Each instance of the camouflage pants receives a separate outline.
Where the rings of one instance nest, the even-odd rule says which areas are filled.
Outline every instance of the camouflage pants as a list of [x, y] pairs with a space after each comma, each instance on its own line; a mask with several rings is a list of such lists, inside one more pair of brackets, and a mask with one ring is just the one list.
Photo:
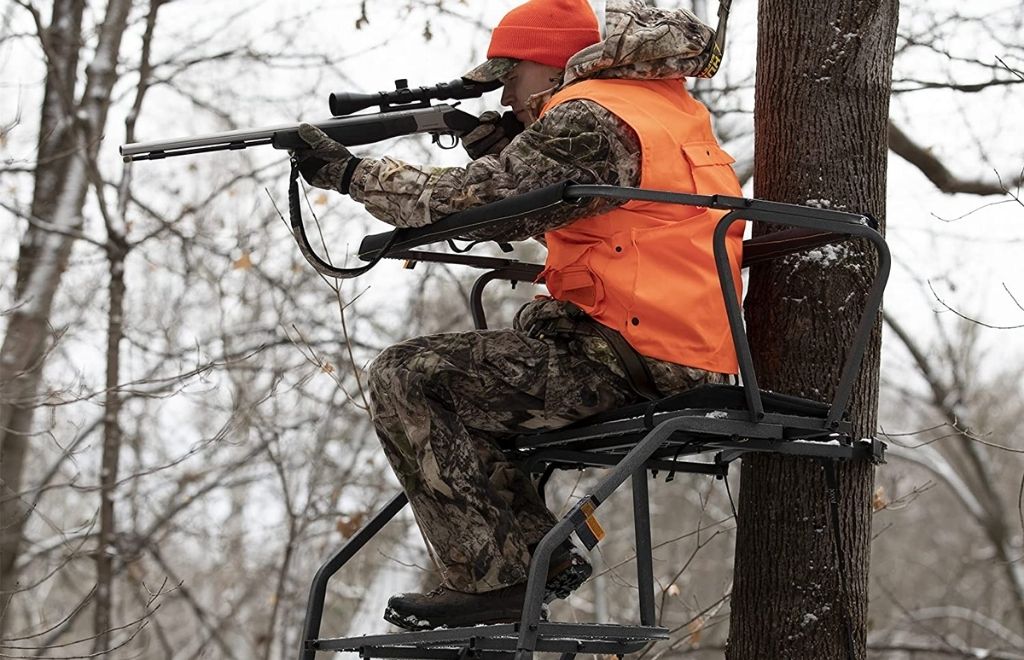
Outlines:
[[[536, 338], [517, 329], [445, 334], [415, 338], [387, 348], [370, 366], [368, 377], [374, 423], [385, 452], [410, 501], [415, 518], [447, 586], [465, 592], [487, 591], [526, 580], [533, 546], [558, 522], [541, 500], [529, 476], [501, 450], [501, 442], [525, 431], [563, 426], [579, 419], [638, 401], [606, 345], [596, 337], [569, 336]], [[661, 361], [652, 372], [663, 393], [703, 383], [718, 375]]]

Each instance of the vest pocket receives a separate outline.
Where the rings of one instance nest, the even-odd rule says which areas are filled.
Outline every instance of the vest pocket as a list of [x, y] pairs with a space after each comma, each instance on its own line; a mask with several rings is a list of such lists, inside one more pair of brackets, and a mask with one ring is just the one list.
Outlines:
[[554, 298], [572, 302], [589, 314], [594, 313], [604, 299], [604, 287], [599, 278], [584, 264], [575, 264], [562, 269], [549, 271], [546, 275], [546, 285]]
[[689, 165], [694, 184], [694, 192], [698, 194], [705, 194], [728, 193], [735, 189], [735, 175], [730, 165], [736, 161], [715, 142], [699, 142], [681, 146], [681, 150]]

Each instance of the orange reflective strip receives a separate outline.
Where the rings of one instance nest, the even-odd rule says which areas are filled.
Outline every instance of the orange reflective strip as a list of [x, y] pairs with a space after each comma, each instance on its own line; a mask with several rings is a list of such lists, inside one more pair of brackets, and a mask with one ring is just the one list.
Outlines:
[[603, 528], [596, 519], [595, 512], [595, 508], [591, 502], [587, 501], [582, 505], [581, 510], [585, 514], [587, 527], [598, 541], [602, 540], [606, 534]]

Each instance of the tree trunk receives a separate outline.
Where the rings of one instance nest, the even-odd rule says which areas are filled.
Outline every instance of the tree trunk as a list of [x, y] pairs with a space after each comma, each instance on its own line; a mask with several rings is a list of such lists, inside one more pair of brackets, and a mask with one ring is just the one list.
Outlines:
[[94, 653], [101, 654], [109, 648], [113, 601], [114, 561], [117, 555], [117, 534], [114, 504], [119, 472], [119, 461], [123, 435], [119, 420], [122, 398], [118, 390], [120, 379], [119, 349], [124, 329], [123, 318], [125, 289], [124, 268], [126, 249], [122, 236], [112, 235], [108, 246], [110, 281], [108, 286], [109, 298], [105, 410], [104, 415], [104, 435], [100, 479], [100, 528], [96, 551], [97, 586], [94, 613]]
[[[897, 0], [760, 0], [755, 113], [755, 197], [872, 214], [882, 220], [885, 207], [888, 108], [898, 9]], [[760, 456], [743, 459], [728, 659], [757, 658], [848, 658], [847, 626], [852, 632], [853, 656], [865, 658], [866, 623], [873, 467], [865, 462], [839, 465], [840, 549], [844, 571], [838, 570], [822, 466], [813, 460]], [[852, 242], [817, 251], [817, 258], [792, 257], [752, 270], [745, 315], [761, 387], [825, 401], [831, 398], [876, 266], [875, 254], [867, 244]], [[856, 437], [872, 437], [876, 425], [880, 331], [877, 325], [849, 405]]]
[[[32, 314], [16, 307], [8, 317], [7, 329], [0, 354], [0, 635], [8, 618], [8, 604], [18, 586], [15, 561], [19, 553], [24, 522], [30, 511], [21, 497], [23, 468], [32, 421], [47, 333], [48, 315]], [[41, 37], [46, 45], [47, 71], [41, 115], [34, 193], [30, 213], [34, 218], [53, 219], [72, 158], [74, 89], [79, 59], [81, 25], [85, 2], [58, 0], [53, 5], [50, 26]], [[39, 258], [39, 251], [46, 233], [32, 226], [21, 240], [14, 297], [20, 301], [25, 297], [27, 284]]]
[[[107, 343], [106, 393], [104, 417], [104, 438], [100, 479], [100, 530], [96, 554], [97, 584], [94, 614], [94, 638], [93, 653], [100, 654], [109, 649], [112, 615], [115, 603], [114, 579], [118, 571], [115, 561], [118, 557], [118, 536], [115, 503], [123, 436], [120, 419], [123, 398], [118, 389], [120, 382], [120, 344], [124, 336], [124, 306], [126, 290], [125, 263], [133, 246], [128, 242], [126, 221], [131, 175], [131, 164], [126, 164], [119, 186], [116, 213], [106, 208], [103, 193], [98, 195], [107, 230], [107, 252], [110, 279], [108, 284], [109, 300]], [[151, 47], [159, 9], [166, 0], [150, 0], [143, 38], [135, 100], [125, 120], [126, 143], [134, 140], [136, 121], [150, 84], [151, 70]], [[95, 180], [94, 185], [101, 186], [102, 182]]]
[[[17, 588], [17, 560], [29, 511], [20, 495], [47, 347], [48, 330], [54, 296], [65, 271], [74, 238], [82, 226], [82, 213], [89, 184], [88, 169], [94, 166], [110, 102], [111, 89], [117, 78], [116, 63], [132, 0], [109, 0], [94, 57], [87, 68], [85, 90], [78, 104], [68, 94], [74, 88], [84, 0], [55, 1], [51, 24], [40, 36], [46, 52], [48, 67], [32, 215], [50, 224], [49, 231], [31, 224], [21, 242], [15, 304], [7, 316], [8, 324], [0, 354], [0, 544], [0, 635], [9, 621], [8, 605]], [[44, 158], [47, 153], [57, 160]]]

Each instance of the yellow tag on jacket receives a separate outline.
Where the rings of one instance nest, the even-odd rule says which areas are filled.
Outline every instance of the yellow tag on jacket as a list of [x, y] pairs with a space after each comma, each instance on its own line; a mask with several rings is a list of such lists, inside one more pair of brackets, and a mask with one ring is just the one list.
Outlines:
[[[595, 320], [620, 332], [639, 353], [650, 357], [722, 373], [737, 373], [737, 361], [713, 256], [712, 238], [716, 223], [726, 212], [697, 207], [633, 200], [605, 214], [588, 218], [545, 234], [549, 254], [543, 276], [553, 298], [574, 302]], [[642, 161], [640, 188], [698, 194], [742, 195], [740, 185], [730, 165], [734, 161], [719, 145], [713, 134], [708, 109], [691, 97], [681, 80], [589, 80], [573, 84], [554, 95], [542, 109], [541, 116], [557, 104], [578, 98], [593, 101], [618, 116], [639, 135]], [[727, 247], [735, 281], [737, 298], [741, 297], [740, 268], [744, 222], [736, 222], [728, 232]]]

